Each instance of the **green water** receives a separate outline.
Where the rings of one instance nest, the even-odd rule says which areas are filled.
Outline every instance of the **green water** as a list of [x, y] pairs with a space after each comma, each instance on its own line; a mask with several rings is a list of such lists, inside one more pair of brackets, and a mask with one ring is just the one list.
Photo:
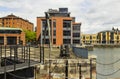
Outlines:
[[97, 71], [97, 79], [116, 79], [114, 78], [120, 79], [120, 48], [94, 48], [94, 51], [90, 51], [88, 52], [90, 56], [91, 55], [96, 55], [97, 57], [97, 62], [98, 62], [96, 67]]

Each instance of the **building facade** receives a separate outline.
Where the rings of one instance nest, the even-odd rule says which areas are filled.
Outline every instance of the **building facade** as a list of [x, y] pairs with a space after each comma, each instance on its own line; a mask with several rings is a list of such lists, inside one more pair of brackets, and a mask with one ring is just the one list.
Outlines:
[[118, 29], [114, 29], [114, 27], [112, 30], [108, 30], [102, 31], [98, 33], [99, 43], [102, 44], [120, 44], [120, 31]]
[[21, 29], [17, 28], [12, 28], [0, 27], [0, 45], [21, 45], [19, 44], [24, 45], [25, 45], [25, 34]]
[[24, 30], [34, 31], [33, 30], [34, 28], [33, 23], [29, 22], [29, 21], [19, 17], [12, 14], [10, 15], [6, 15], [8, 16], [2, 17], [0, 19], [0, 27], [5, 27], [16, 28], [20, 28]]
[[80, 44], [81, 42], [80, 38], [81, 36], [81, 32], [80, 34], [81, 30], [81, 27], [80, 29], [81, 23], [73, 23], [72, 32], [72, 39], [73, 37], [72, 42], [74, 44]]
[[81, 38], [82, 44], [90, 45], [93, 44], [91, 45], [102, 44], [120, 44], [120, 32], [117, 27], [117, 29], [112, 28], [114, 29], [110, 30], [106, 30], [99, 32], [95, 34], [82, 34], [82, 37]]
[[92, 43], [92, 45], [100, 43], [99, 42], [98, 35], [96, 34], [82, 34], [81, 40], [82, 42], [82, 44], [89, 45], [91, 45]]
[[[51, 32], [50, 30], [51, 37], [51, 41], [53, 45], [57, 45], [58, 46], [64, 44], [80, 44], [80, 31], [81, 23], [75, 23], [75, 19], [74, 17], [70, 17], [70, 12], [68, 12], [68, 8], [59, 8], [59, 10], [51, 9], [47, 10], [49, 11], [44, 13], [50, 14], [49, 15], [49, 21]], [[46, 33], [45, 36], [46, 36], [45, 40], [45, 44], [48, 44], [49, 42], [48, 29], [46, 29], [46, 31], [45, 33], [45, 26], [46, 28], [47, 26], [46, 20], [48, 20], [44, 17], [37, 17], [37, 27], [36, 31], [37, 29], [36, 33], [37, 39], [39, 42], [41, 39], [42, 43], [44, 41], [43, 37], [44, 39], [44, 32], [45, 34]]]

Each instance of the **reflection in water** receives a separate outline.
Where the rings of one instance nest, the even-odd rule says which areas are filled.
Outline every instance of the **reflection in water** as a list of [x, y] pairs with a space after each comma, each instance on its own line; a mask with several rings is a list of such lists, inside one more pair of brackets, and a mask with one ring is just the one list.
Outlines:
[[89, 55], [96, 55], [97, 57], [97, 63], [98, 61], [96, 68], [97, 66], [97, 79], [109, 79], [116, 78], [120, 78], [120, 48], [94, 48], [94, 51], [89, 51]]

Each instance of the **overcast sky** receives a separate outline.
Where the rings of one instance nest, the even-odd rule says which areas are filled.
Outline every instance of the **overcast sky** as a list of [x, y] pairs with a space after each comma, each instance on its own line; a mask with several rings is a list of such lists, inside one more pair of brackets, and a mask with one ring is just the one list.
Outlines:
[[103, 30], [110, 30], [113, 28], [111, 27], [119, 28], [120, 30], [120, 0], [0, 0], [0, 17], [2, 17], [12, 13], [16, 15], [25, 19], [27, 19], [31, 22], [35, 24], [33, 25], [36, 26], [36, 17], [40, 16], [44, 16], [45, 15], [44, 12], [51, 8], [54, 9], [56, 9], [64, 7], [69, 9], [69, 12], [71, 12], [71, 16], [72, 16], [76, 17], [76, 21], [82, 23], [81, 30], [84, 33], [96, 33]]

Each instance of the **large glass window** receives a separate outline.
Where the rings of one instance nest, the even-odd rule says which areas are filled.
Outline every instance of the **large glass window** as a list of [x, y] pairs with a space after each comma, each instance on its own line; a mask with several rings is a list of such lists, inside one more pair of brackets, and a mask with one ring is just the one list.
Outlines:
[[56, 44], [56, 39], [53, 39], [53, 44]]
[[80, 26], [76, 25], [74, 25], [73, 28], [73, 30], [80, 30]]
[[79, 44], [80, 42], [80, 40], [73, 40], [73, 44]]
[[0, 45], [4, 45], [4, 37], [0, 37]]
[[0, 30], [0, 33], [4, 33], [11, 34], [11, 33], [14, 34], [20, 34], [21, 32], [21, 30]]
[[71, 39], [63, 39], [63, 43], [66, 44], [71, 44]]
[[49, 39], [46, 39], [44, 40], [43, 38], [43, 40], [45, 44], [49, 44], [49, 42], [50, 44]]
[[112, 31], [110, 36], [111, 38], [111, 40], [114, 40], [114, 33]]
[[53, 27], [56, 28], [56, 20], [53, 20]]
[[7, 37], [7, 45], [13, 45], [17, 44], [17, 37]]
[[56, 30], [53, 31], [53, 36], [56, 36]]
[[63, 23], [63, 28], [70, 28], [71, 26], [71, 20], [64, 20]]
[[[47, 27], [47, 25], [46, 20], [42, 20], [42, 26], [43, 28]], [[49, 22], [51, 28], [51, 19]]]
[[48, 36], [48, 30], [44, 31], [43, 29], [43, 35], [46, 34], [44, 35]]
[[103, 40], [106, 40], [106, 32], [103, 32], [103, 38], [102, 36]]
[[73, 33], [73, 37], [80, 37], [80, 33]]
[[71, 36], [71, 31], [63, 31], [63, 36]]
[[48, 26], [47, 25], [46, 20], [43, 20], [42, 23], [42, 25], [44, 28]]

